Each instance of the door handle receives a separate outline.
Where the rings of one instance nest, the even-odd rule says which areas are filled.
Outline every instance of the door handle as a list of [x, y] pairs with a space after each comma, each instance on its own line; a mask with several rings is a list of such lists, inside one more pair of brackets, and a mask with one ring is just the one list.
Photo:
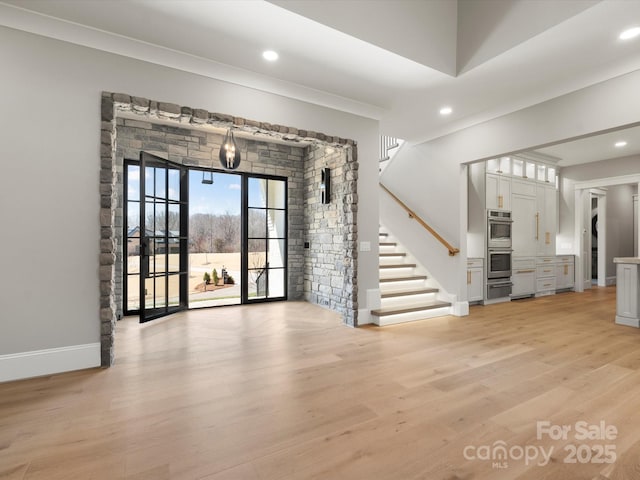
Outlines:
[[142, 237], [141, 241], [140, 250], [140, 272], [142, 275], [144, 271], [144, 278], [150, 278], [151, 274], [150, 269], [150, 245], [148, 237]]

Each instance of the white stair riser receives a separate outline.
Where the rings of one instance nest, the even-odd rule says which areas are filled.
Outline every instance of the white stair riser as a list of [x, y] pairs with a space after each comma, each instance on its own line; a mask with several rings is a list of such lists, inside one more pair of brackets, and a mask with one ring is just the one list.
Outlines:
[[404, 290], [420, 288], [425, 286], [425, 279], [419, 280], [406, 281], [388, 282], [383, 282], [379, 283], [381, 292], [396, 290]]
[[413, 303], [419, 303], [427, 301], [436, 300], [437, 298], [437, 292], [421, 294], [396, 297], [382, 298], [381, 301], [381, 308], [392, 307], [398, 307], [412, 304]]
[[381, 317], [373, 316], [372, 317], [375, 324], [381, 326], [390, 325], [426, 319], [448, 315], [451, 313], [451, 307], [440, 308], [422, 311], [391, 315]]
[[413, 275], [416, 267], [410, 266], [405, 267], [379, 269], [379, 278], [389, 278], [400, 277], [406, 275]]

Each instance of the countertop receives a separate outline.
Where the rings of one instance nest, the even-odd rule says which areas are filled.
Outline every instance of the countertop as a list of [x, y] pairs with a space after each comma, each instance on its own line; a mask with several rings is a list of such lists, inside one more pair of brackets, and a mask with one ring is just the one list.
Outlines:
[[640, 264], [640, 257], [618, 257], [613, 259], [614, 263], [619, 264], [617, 263], [624, 264]]

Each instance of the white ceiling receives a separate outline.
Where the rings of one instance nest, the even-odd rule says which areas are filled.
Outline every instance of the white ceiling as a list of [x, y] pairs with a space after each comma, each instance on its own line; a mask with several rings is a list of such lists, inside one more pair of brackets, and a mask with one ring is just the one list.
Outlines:
[[[366, 0], [273, 0], [269, 2], [258, 0], [8, 0], [0, 1], [0, 24], [237, 83], [381, 120], [381, 132], [415, 142], [428, 140], [640, 68], [640, 38], [623, 43], [617, 36], [623, 29], [640, 24], [640, 0]], [[260, 55], [267, 48], [278, 50], [281, 60], [267, 64]], [[445, 118], [437, 113], [442, 105], [452, 105], [453, 114]]]
[[[635, 155], [640, 155], [640, 126], [630, 128], [593, 136], [544, 148], [534, 150], [537, 152], [559, 158], [558, 166], [562, 167], [610, 159]], [[615, 142], [624, 141], [628, 144], [621, 148], [615, 147]]]

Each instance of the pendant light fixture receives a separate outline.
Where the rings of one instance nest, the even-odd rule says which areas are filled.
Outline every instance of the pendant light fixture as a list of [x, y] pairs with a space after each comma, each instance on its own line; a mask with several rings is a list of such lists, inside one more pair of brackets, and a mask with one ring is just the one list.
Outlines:
[[202, 182], [200, 183], [210, 185], [214, 183], [213, 178], [213, 170], [208, 171], [204, 170], [203, 171]]
[[235, 170], [239, 166], [241, 159], [240, 151], [236, 143], [233, 133], [229, 127], [225, 136], [219, 152], [219, 158], [222, 165], [225, 169]]

